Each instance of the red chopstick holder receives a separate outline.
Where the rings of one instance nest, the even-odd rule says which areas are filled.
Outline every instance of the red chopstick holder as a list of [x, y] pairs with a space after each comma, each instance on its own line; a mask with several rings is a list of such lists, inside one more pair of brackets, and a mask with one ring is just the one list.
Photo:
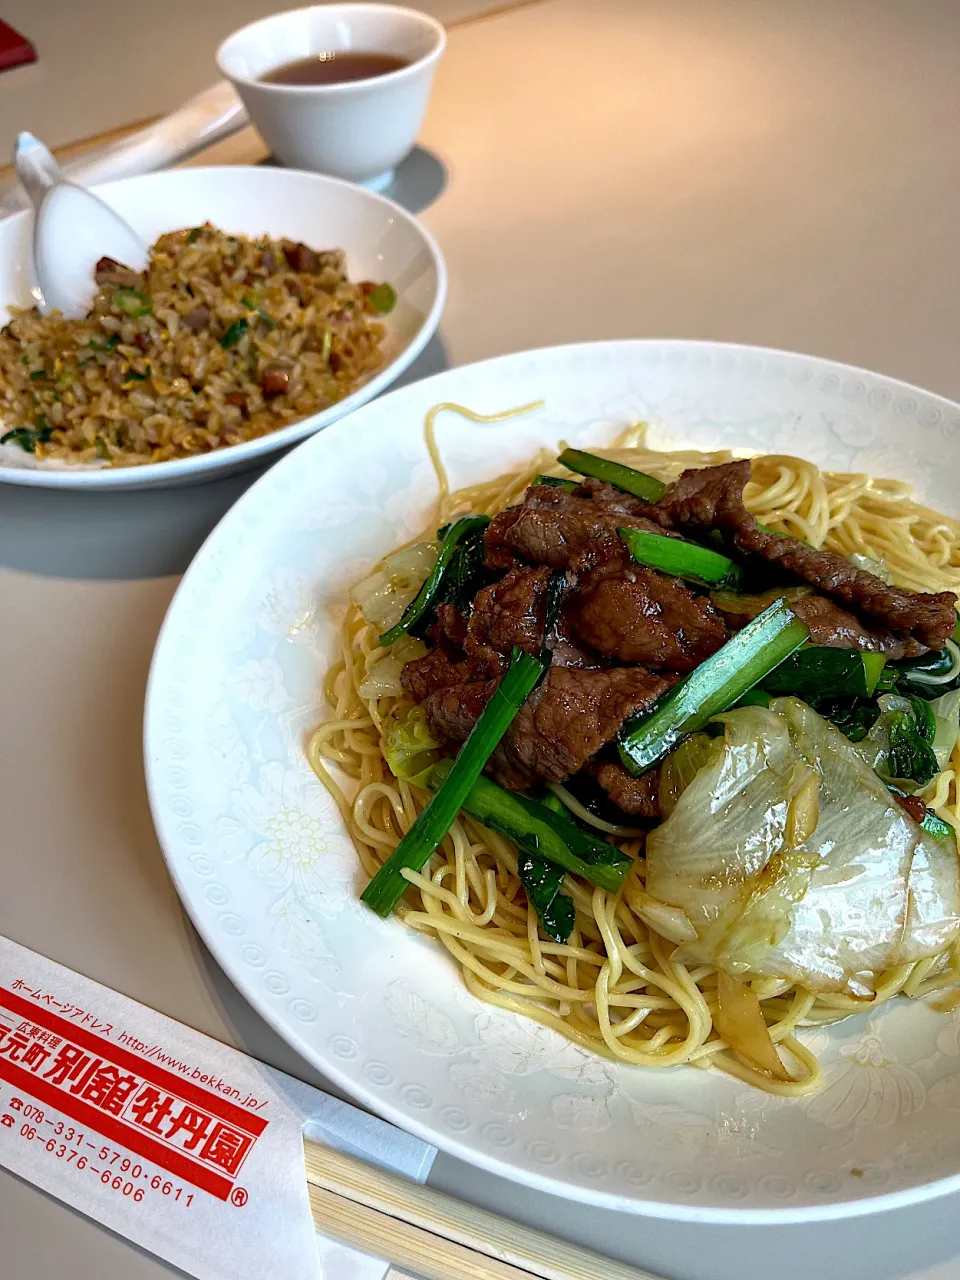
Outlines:
[[36, 49], [32, 44], [6, 23], [0, 20], [0, 71], [36, 61], [37, 57]]

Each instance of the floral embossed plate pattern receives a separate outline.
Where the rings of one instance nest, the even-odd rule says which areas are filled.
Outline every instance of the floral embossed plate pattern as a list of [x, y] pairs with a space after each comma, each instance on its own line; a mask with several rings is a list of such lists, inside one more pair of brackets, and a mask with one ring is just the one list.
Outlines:
[[641, 418], [655, 424], [657, 442], [802, 454], [827, 467], [909, 478], [931, 505], [958, 515], [960, 406], [878, 375], [798, 355], [716, 344], [640, 341], [590, 344], [514, 355], [439, 375], [370, 404], [311, 439], [267, 474], [234, 506], [197, 556], [172, 605], [158, 641], [146, 703], [145, 752], [152, 810], [171, 874], [203, 938], [240, 990], [303, 1056], [363, 1104], [463, 1159], [531, 1185], [604, 1205], [672, 1217], [719, 1221], [783, 1221], [845, 1216], [921, 1199], [960, 1187], [960, 1017], [904, 1000], [834, 1027], [803, 1033], [825, 1064], [827, 1086], [814, 1098], [793, 1101], [765, 1095], [719, 1074], [683, 1068], [649, 1071], [607, 1063], [528, 1020], [482, 1005], [466, 992], [439, 945], [361, 907], [362, 878], [336, 807], [314, 778], [302, 754], [306, 736], [324, 713], [320, 691], [348, 588], [377, 558], [428, 523], [436, 490], [423, 439], [423, 417], [434, 403], [453, 400], [487, 413], [543, 398], [544, 408], [523, 418], [484, 427], [450, 416], [439, 421], [439, 441], [455, 485], [498, 474], [561, 439], [580, 445], [604, 443]]

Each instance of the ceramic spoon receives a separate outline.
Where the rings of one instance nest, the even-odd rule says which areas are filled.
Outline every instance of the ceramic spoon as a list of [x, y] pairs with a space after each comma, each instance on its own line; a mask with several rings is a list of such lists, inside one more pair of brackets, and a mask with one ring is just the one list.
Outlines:
[[35, 209], [33, 236], [34, 297], [42, 315], [59, 309], [66, 318], [80, 318], [88, 312], [96, 290], [94, 264], [105, 255], [138, 272], [146, 267], [148, 248], [139, 235], [107, 204], [87, 190], [67, 180], [50, 151], [29, 132], [19, 134], [14, 157], [17, 174]]

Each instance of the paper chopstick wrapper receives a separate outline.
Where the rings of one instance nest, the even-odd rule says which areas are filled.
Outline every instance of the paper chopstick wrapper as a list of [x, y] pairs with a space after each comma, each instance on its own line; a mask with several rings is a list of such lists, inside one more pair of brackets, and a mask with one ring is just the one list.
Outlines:
[[[225, 81], [221, 81], [196, 96], [174, 112], [111, 146], [63, 166], [66, 177], [79, 185], [87, 186], [156, 171], [177, 163], [244, 128], [250, 122], [246, 110], [232, 86]], [[0, 200], [0, 218], [27, 208], [31, 201], [19, 184]]]
[[383, 1280], [388, 1265], [315, 1233], [304, 1172], [303, 1135], [420, 1181], [427, 1177], [436, 1150], [399, 1130], [6, 939], [0, 938], [0, 1165], [201, 1280]]

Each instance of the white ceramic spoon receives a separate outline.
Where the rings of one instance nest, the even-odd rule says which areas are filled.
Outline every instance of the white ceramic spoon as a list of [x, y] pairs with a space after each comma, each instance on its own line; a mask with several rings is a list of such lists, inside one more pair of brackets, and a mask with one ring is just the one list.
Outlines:
[[14, 156], [17, 175], [35, 207], [33, 239], [34, 295], [40, 312], [45, 315], [59, 309], [67, 319], [86, 315], [96, 291], [94, 272], [96, 262], [105, 255], [138, 272], [146, 267], [148, 248], [139, 235], [99, 197], [67, 180], [49, 150], [30, 133], [20, 133]]

